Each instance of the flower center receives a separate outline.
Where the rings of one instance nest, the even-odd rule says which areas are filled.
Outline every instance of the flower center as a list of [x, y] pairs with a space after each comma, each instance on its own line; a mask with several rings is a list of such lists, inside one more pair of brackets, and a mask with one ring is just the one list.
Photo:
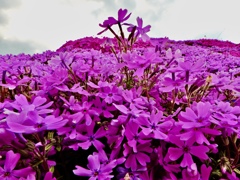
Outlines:
[[186, 153], [190, 152], [189, 151], [189, 147], [187, 146], [185, 147], [184, 147], [183, 151]]
[[155, 124], [155, 123], [151, 125], [151, 128], [154, 130], [156, 130], [157, 126]]
[[43, 127], [44, 124], [43, 123], [39, 123], [35, 125], [36, 130], [37, 129], [41, 129], [39, 128]]
[[6, 177], [10, 176], [10, 172], [5, 172], [4, 175], [4, 177]]
[[94, 141], [95, 139], [95, 137], [93, 135], [89, 137], [90, 142], [91, 141]]
[[202, 123], [203, 121], [202, 117], [201, 119], [200, 117], [198, 120], [197, 118], [197, 122]]
[[93, 174], [95, 177], [99, 175], [99, 171], [98, 170], [94, 170], [94, 173]]
[[138, 135], [135, 135], [134, 138], [136, 140], [140, 139], [139, 138]]

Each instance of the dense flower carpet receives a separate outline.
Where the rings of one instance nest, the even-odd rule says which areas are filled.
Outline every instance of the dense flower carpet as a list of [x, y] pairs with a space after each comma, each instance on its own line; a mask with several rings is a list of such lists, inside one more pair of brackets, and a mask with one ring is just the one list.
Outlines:
[[[72, 180], [76, 179], [105, 180], [113, 179], [124, 180], [212, 180], [227, 179], [236, 180], [240, 179], [240, 140], [240, 45], [225, 41], [207, 39], [178, 41], [174, 41], [167, 38], [150, 38], [146, 33], [150, 31], [151, 25], [143, 27], [143, 20], [138, 17], [136, 25], [126, 23], [131, 14], [125, 9], [119, 9], [117, 18], [109, 17], [99, 26], [104, 29], [99, 34], [109, 31], [113, 33], [113, 38], [100, 38], [90, 37], [68, 42], [55, 51], [46, 51], [40, 54], [0, 55], [0, 180]], [[111, 27], [116, 25], [119, 29], [119, 36]], [[129, 35], [124, 31], [125, 26]]]

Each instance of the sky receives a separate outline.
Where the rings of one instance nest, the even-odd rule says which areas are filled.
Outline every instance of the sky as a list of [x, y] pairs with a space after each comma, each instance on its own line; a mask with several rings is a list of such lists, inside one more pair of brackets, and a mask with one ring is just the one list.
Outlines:
[[136, 17], [142, 17], [144, 25], [151, 25], [151, 30], [148, 35], [155, 38], [166, 37], [173, 40], [187, 40], [203, 38], [226, 40], [236, 43], [240, 43], [240, 27], [239, 22], [240, 13], [239, 9], [240, 5], [240, 0], [0, 0], [0, 54], [13, 54], [24, 53], [28, 54], [39, 53], [49, 50], [54, 51], [66, 42], [70, 40], [74, 40], [91, 36], [100, 38], [104, 36], [113, 37], [111, 33], [105, 33], [100, 36], [96, 34], [102, 30], [98, 25], [110, 16], [117, 17], [117, 12], [119, 8], [128, 9], [132, 14], [129, 20], [130, 23], [136, 23]]

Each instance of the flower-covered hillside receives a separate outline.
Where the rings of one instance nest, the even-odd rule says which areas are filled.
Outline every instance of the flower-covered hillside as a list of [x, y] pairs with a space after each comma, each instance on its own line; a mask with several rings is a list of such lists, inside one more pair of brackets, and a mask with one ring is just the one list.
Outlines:
[[[163, 44], [175, 44], [173, 45], [181, 44], [185, 44], [188, 46], [200, 46], [204, 48], [205, 47], [210, 50], [217, 52], [226, 53], [230, 54], [230, 55], [239, 57], [240, 44], [235, 44], [231, 42], [227, 41], [223, 41], [214, 39], [207, 39], [191, 40], [177, 41], [171, 40], [167, 38], [151, 38], [151, 42], [158, 42], [156, 43], [161, 44], [164, 46]], [[106, 37], [102, 38], [92, 37], [86, 37], [81, 39], [68, 41], [58, 49], [57, 48], [57, 52], [71, 51], [74, 49], [91, 49], [100, 50], [104, 52], [109, 51], [107, 52], [111, 52], [111, 51], [107, 45], [107, 44], [111, 44], [117, 47], [117, 40], [114, 38], [110, 38]], [[145, 42], [141, 40], [138, 40], [134, 45], [134, 47], [142, 48], [147, 47], [154, 47], [155, 43]]]

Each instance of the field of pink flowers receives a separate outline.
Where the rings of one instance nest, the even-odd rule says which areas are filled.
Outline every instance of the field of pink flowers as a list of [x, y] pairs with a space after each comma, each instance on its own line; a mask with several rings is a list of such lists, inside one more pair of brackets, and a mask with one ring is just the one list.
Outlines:
[[[48, 51], [38, 54], [0, 55], [0, 180], [72, 180], [76, 179], [105, 180], [199, 180], [240, 179], [240, 59], [240, 45], [222, 41], [203, 39], [197, 40], [175, 41], [165, 38], [151, 38], [146, 34], [150, 31], [151, 25], [144, 26], [141, 18], [137, 17], [137, 25], [126, 23], [131, 14], [125, 9], [119, 9], [117, 18], [109, 17], [99, 26], [104, 29], [99, 34], [109, 31], [113, 33], [113, 38], [98, 38], [88, 37], [73, 41], [69, 41], [56, 51]], [[118, 26], [120, 35], [113, 30], [112, 26]]]

